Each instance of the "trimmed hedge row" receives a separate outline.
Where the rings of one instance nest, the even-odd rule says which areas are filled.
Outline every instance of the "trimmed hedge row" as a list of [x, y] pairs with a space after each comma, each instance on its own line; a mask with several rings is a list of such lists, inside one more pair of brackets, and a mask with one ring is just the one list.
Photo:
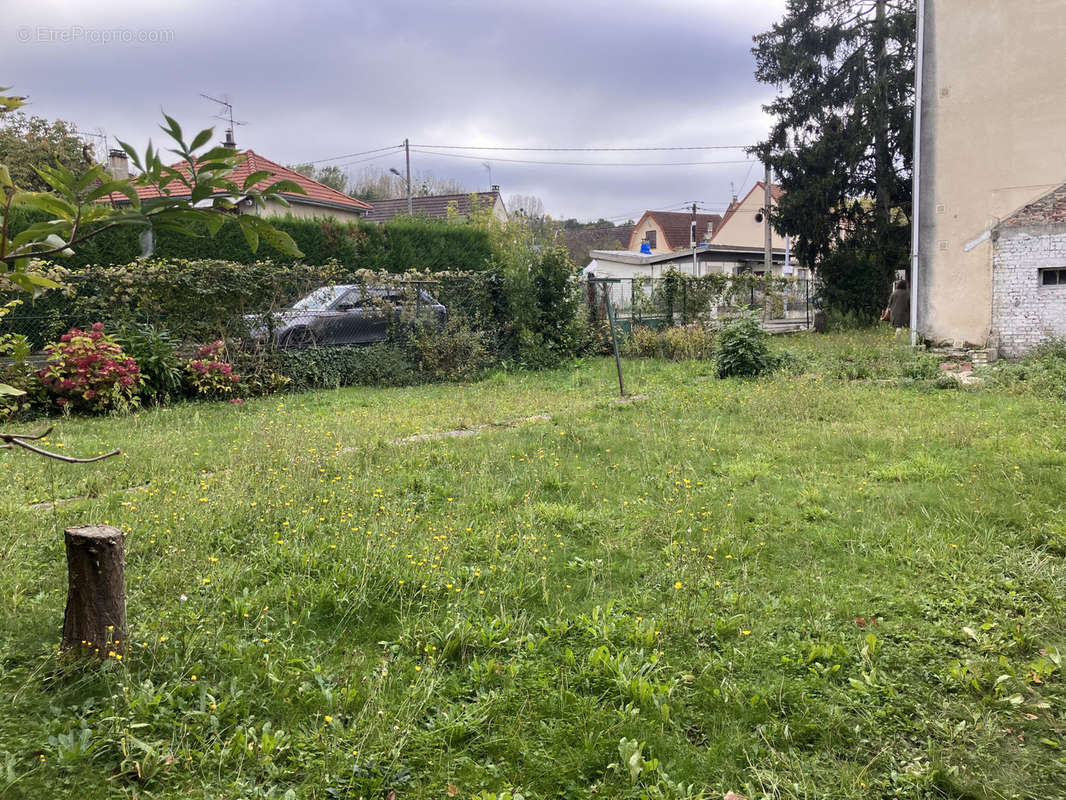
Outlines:
[[[486, 231], [473, 225], [416, 219], [397, 220], [381, 225], [369, 222], [342, 222], [332, 219], [298, 219], [290, 216], [270, 220], [274, 226], [290, 235], [305, 255], [299, 259], [286, 256], [262, 241], [258, 253], [252, 253], [235, 220], [224, 224], [215, 236], [189, 237], [168, 231], [157, 231], [153, 258], [176, 260], [212, 259], [246, 263], [268, 258], [279, 264], [323, 265], [334, 261], [349, 269], [364, 269], [397, 273], [411, 270], [430, 272], [454, 270], [483, 271], [493, 266], [493, 253], [490, 238]], [[90, 266], [129, 265], [141, 256], [140, 237], [142, 230], [132, 227], [120, 227], [105, 231], [81, 244], [74, 255], [62, 262], [63, 266], [74, 269]], [[9, 223], [10, 232], [18, 233], [29, 225], [47, 219], [47, 214], [34, 209], [14, 208]]]

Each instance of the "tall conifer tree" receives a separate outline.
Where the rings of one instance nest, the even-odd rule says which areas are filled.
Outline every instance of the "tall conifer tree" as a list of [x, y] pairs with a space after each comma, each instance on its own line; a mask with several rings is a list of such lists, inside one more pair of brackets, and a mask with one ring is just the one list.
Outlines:
[[795, 237], [797, 257], [819, 269], [827, 302], [843, 311], [871, 312], [882, 305], [894, 270], [907, 268], [911, 201], [915, 27], [915, 0], [789, 0], [786, 16], [769, 31], [755, 38], [756, 78], [777, 87], [780, 94], [765, 108], [775, 119], [769, 136], [754, 151], [771, 165], [786, 193], [772, 219], [776, 228]]

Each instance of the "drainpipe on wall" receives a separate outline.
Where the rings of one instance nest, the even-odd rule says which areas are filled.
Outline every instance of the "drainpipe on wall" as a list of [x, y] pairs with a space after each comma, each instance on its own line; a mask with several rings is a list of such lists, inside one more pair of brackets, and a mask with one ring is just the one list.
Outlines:
[[922, 112], [924, 81], [924, 56], [926, 0], [918, 0], [916, 13], [917, 29], [915, 72], [914, 145], [912, 191], [912, 236], [910, 286], [910, 325], [911, 347], [917, 346], [918, 337], [918, 293], [920, 233], [920, 196], [921, 176]]

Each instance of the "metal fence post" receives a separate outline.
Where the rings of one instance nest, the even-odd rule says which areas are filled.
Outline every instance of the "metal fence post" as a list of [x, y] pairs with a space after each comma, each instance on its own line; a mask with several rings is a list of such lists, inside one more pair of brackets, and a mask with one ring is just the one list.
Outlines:
[[607, 282], [603, 280], [602, 284], [605, 297], [605, 302], [611, 334], [614, 355], [616, 363], [620, 395], [623, 399], [625, 396], [625, 392], [617, 338], [615, 330], [615, 317]]

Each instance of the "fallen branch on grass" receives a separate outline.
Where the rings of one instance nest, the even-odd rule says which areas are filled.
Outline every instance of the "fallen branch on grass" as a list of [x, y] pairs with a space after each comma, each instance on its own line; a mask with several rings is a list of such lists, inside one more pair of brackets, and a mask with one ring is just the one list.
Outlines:
[[90, 463], [99, 461], [118, 455], [122, 452], [117, 449], [111, 452], [90, 458], [76, 458], [63, 455], [41, 449], [30, 444], [28, 442], [41, 440], [52, 432], [54, 426], [50, 426], [41, 433], [33, 434], [0, 433], [0, 450], [7, 449], [14, 449], [16, 446], [45, 457], [69, 463]]

